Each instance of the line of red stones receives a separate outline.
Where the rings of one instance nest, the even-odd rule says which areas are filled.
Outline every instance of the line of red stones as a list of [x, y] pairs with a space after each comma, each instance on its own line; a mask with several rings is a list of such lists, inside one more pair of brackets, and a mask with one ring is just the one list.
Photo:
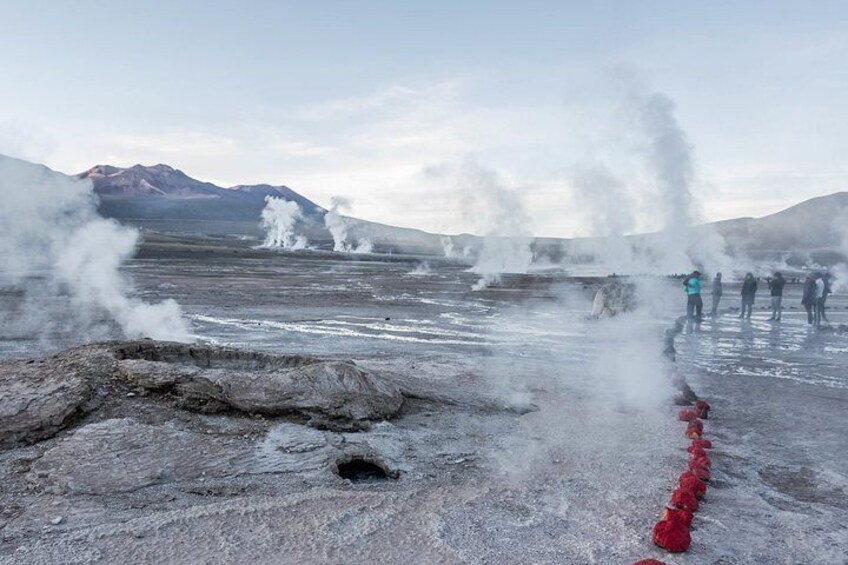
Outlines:
[[[692, 441], [688, 448], [689, 458], [688, 469], [679, 476], [677, 485], [668, 504], [664, 508], [660, 519], [653, 528], [653, 543], [671, 553], [686, 552], [691, 544], [690, 532], [694, 514], [699, 510], [700, 504], [706, 497], [708, 483], [711, 479], [711, 460], [707, 451], [712, 448], [712, 442], [704, 437], [704, 421], [709, 418], [710, 404], [704, 400], [698, 399], [682, 375], [675, 370], [673, 374], [673, 383], [681, 393], [674, 399], [677, 405], [689, 407], [679, 410], [678, 419], [687, 423], [685, 436]], [[675, 357], [673, 342], [674, 337], [682, 328], [679, 320], [676, 327], [667, 334], [665, 354], [673, 361]], [[651, 559], [639, 560], [633, 565], [665, 565], [662, 561]]]

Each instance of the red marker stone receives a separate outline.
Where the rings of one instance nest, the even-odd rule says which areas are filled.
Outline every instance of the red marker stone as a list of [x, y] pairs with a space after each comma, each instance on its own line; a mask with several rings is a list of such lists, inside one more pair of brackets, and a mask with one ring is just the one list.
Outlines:
[[685, 509], [665, 508], [662, 515], [661, 520], [666, 520], [677, 521], [690, 528], [694, 517], [693, 513]]
[[702, 499], [706, 496], [707, 486], [703, 481], [693, 474], [692, 476], [688, 476], [680, 481], [680, 488], [690, 492], [698, 499]]
[[677, 553], [687, 551], [691, 543], [691, 537], [688, 528], [680, 522], [668, 520], [657, 522], [654, 528], [654, 535], [653, 539], [655, 544], [672, 553]]
[[688, 510], [691, 512], [696, 512], [699, 507], [698, 501], [694, 494], [687, 490], [679, 488], [674, 491], [670, 503], [670, 505], [676, 508], [680, 508]]

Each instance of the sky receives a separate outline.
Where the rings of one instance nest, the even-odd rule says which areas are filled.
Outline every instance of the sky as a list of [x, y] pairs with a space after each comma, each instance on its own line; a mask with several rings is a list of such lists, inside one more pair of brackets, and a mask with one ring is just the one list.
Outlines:
[[636, 231], [653, 228], [651, 178], [644, 166], [644, 149], [626, 107], [632, 91], [661, 92], [675, 102], [675, 116], [693, 148], [699, 219], [715, 220], [772, 213], [808, 198], [848, 189], [848, 2], [670, 2], [648, 1], [595, 2], [331, 1], [326, 2], [50, 1], [0, 1], [0, 153], [39, 162], [66, 173], [78, 173], [98, 164], [168, 163], [195, 178], [225, 185], [261, 183], [284, 184], [327, 207], [333, 195], [352, 201], [351, 215], [391, 224], [455, 234], [467, 230], [474, 213], [439, 172], [467, 163], [494, 172], [502, 184], [519, 194], [534, 233], [547, 236], [589, 235], [592, 226], [572, 188], [575, 170], [601, 163], [633, 191], [643, 195]]

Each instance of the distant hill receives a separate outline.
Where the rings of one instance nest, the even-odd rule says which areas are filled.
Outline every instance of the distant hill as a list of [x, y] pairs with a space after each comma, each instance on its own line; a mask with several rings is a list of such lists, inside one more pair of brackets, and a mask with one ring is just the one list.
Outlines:
[[78, 175], [78, 179], [90, 179], [100, 200], [99, 209], [103, 215], [121, 220], [175, 220], [258, 221], [267, 196], [274, 196], [297, 202], [307, 216], [321, 217], [326, 210], [285, 186], [260, 185], [240, 185], [227, 188], [194, 179], [179, 170], [164, 164], [151, 166], [137, 165], [123, 169], [109, 165], [98, 165]]
[[[842, 247], [842, 232], [837, 227], [842, 218], [848, 218], [848, 192], [839, 192], [829, 195], [810, 199], [773, 214], [758, 218], [746, 217], [720, 221], [694, 226], [693, 231], [696, 237], [706, 237], [711, 231], [723, 236], [728, 254], [759, 259], [783, 260], [803, 266], [812, 257], [817, 263], [828, 264], [848, 260]], [[590, 261], [593, 252], [604, 247], [605, 242], [596, 238], [557, 239], [553, 238], [537, 238], [534, 245], [538, 255], [543, 255], [555, 262], [562, 261], [566, 257], [571, 261], [581, 262]], [[633, 234], [627, 238], [635, 248], [649, 248], [655, 244], [659, 244], [658, 233]]]
[[[310, 239], [328, 239], [329, 235], [323, 228], [324, 208], [283, 185], [239, 185], [227, 188], [195, 179], [168, 165], [160, 164], [152, 166], [137, 165], [126, 168], [98, 165], [77, 176], [92, 180], [95, 192], [100, 198], [100, 212], [106, 216], [135, 222], [147, 220], [183, 222], [195, 231], [237, 229], [232, 223], [242, 223], [241, 231], [258, 230], [258, 223], [266, 196], [275, 196], [297, 202], [303, 210], [306, 217], [305, 227]], [[711, 223], [697, 229], [713, 229], [724, 237], [731, 252], [776, 252], [821, 250], [838, 246], [839, 235], [834, 228], [835, 219], [848, 211], [848, 191], [805, 201], [777, 213], [760, 218], [741, 218]], [[413, 229], [402, 228], [350, 218], [351, 235], [368, 238], [383, 249], [411, 249], [424, 253], [442, 253], [441, 236]], [[581, 247], [578, 242], [591, 242], [591, 238], [576, 240], [545, 238], [536, 241], [537, 248], [553, 259]], [[457, 238], [456, 247], [476, 246], [479, 238], [467, 235]], [[634, 238], [652, 237], [648, 234]]]
[[713, 223], [716, 229], [734, 248], [757, 251], [816, 250], [838, 247], [841, 236], [837, 229], [837, 218], [844, 217], [848, 209], [848, 192], [839, 192], [830, 195], [809, 199], [779, 212], [759, 218], [745, 218]]

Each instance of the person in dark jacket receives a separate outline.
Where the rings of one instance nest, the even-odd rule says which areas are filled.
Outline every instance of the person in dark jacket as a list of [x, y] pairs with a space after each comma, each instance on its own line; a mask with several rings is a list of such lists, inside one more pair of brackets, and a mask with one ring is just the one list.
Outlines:
[[757, 282], [752, 273], [748, 272], [745, 277], [742, 284], [741, 293], [742, 300], [741, 301], [742, 308], [741, 309], [740, 319], [745, 318], [750, 319], [758, 286]]
[[722, 272], [717, 272], [712, 282], [711, 295], [712, 299], [711, 308], [711, 316], [716, 318], [719, 303], [723, 293], [722, 276]]
[[802, 292], [802, 300], [801, 302], [807, 313], [808, 324], [813, 324], [814, 318], [814, 312], [817, 304], [816, 293], [816, 279], [814, 275], [810, 274], [805, 279]]
[[786, 281], [780, 272], [776, 272], [774, 278], [768, 279], [768, 285], [771, 296], [772, 317], [768, 319], [770, 320], [780, 321], [782, 312], [782, 299], [783, 291]]

